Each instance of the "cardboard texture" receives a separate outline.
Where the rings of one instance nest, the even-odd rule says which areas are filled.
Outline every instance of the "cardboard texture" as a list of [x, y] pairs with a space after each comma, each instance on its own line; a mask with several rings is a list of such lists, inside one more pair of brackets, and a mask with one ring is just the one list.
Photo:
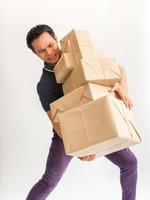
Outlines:
[[74, 58], [72, 53], [63, 53], [58, 62], [55, 66], [54, 71], [57, 83], [63, 83], [65, 79], [66, 79], [69, 74], [73, 69], [75, 67], [75, 63]]
[[115, 98], [109, 95], [108, 95], [101, 98], [71, 109], [67, 111], [60, 114], [59, 117], [60, 126], [66, 153], [66, 154], [80, 157], [92, 154], [97, 154], [95, 155], [99, 156], [105, 155], [117, 151], [135, 144], [139, 143], [141, 140], [136, 129], [135, 123], [132, 111], [127, 109], [122, 101]]
[[65, 37], [61, 39], [60, 43], [61, 47], [61, 51], [64, 53], [73, 53], [75, 60], [76, 64], [79, 65], [80, 63], [80, 59], [83, 58], [92, 58], [97, 57], [97, 55], [92, 43], [89, 33], [85, 31], [81, 31], [73, 30], [72, 31], [68, 33]]
[[74, 107], [84, 104], [97, 99], [99, 98], [107, 95], [110, 94], [115, 97], [115, 93], [113, 92], [110, 93], [109, 91], [110, 87], [103, 86], [96, 84], [90, 83], [86, 83], [88, 84], [83, 85], [57, 100], [50, 104], [52, 117], [53, 122], [59, 122], [58, 118], [59, 114]]
[[63, 88], [64, 94], [66, 94], [70, 92], [76, 88], [89, 82], [112, 87], [120, 78], [120, 71], [115, 58], [89, 58], [87, 59], [81, 59], [80, 61], [80, 65], [76, 66], [65, 81], [64, 80]]

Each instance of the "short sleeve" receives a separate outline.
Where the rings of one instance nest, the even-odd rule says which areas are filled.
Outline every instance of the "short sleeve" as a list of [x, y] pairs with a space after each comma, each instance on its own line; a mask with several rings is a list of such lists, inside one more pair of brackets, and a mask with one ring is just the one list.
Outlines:
[[39, 96], [40, 101], [42, 106], [45, 111], [46, 112], [50, 110], [50, 103], [51, 103], [57, 99], [53, 93], [47, 85], [40, 82], [37, 84], [37, 92]]

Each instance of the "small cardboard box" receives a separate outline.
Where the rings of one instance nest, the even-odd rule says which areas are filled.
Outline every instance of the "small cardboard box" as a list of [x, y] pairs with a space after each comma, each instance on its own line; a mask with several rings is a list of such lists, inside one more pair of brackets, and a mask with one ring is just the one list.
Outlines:
[[[72, 53], [70, 52], [65, 52], [66, 47], [66, 43], [68, 42], [68, 46], [71, 46], [72, 43], [73, 47], [73, 48], [77, 49], [78, 48], [79, 50], [79, 45], [87, 46], [89, 45], [93, 45], [90, 37], [89, 33], [85, 31], [81, 31], [73, 29], [74, 30], [72, 30], [64, 37], [60, 40], [60, 44], [63, 52], [66, 53]], [[70, 50], [69, 48], [68, 51]]]
[[76, 107], [85, 103], [95, 100], [99, 98], [107, 95], [110, 94], [114, 96], [115, 96], [115, 93], [113, 92], [110, 93], [109, 91], [110, 87], [103, 86], [96, 84], [90, 83], [86, 83], [88, 84], [83, 85], [62, 97], [50, 104], [52, 117], [53, 122], [59, 122], [58, 118], [59, 114], [74, 107]]
[[80, 61], [80, 65], [76, 66], [65, 81], [64, 80], [63, 87], [64, 94], [66, 94], [69, 92], [70, 92], [76, 88], [88, 82], [94, 83], [106, 86], [111, 87], [120, 79], [120, 71], [115, 58], [91, 58], [87, 59], [81, 59]]
[[73, 69], [75, 67], [75, 63], [74, 58], [72, 53], [66, 53], [62, 54], [62, 55], [57, 63], [54, 68], [54, 71], [57, 83], [63, 83], [69, 74]]
[[132, 111], [126, 108], [123, 102], [119, 100], [114, 97], [108, 95], [101, 98], [71, 109], [67, 111], [60, 114], [59, 119], [61, 130], [61, 132], [65, 148], [66, 154], [80, 157], [88, 155], [95, 154], [98, 156], [106, 155], [113, 152], [120, 150], [135, 144], [139, 143], [141, 140], [136, 129], [136, 127]]
[[80, 31], [76, 30], [73, 29], [72, 31], [68, 33], [65, 37], [61, 39], [60, 43], [61, 47], [61, 51], [64, 53], [73, 53], [75, 60], [76, 64], [79, 65], [80, 63], [80, 59], [83, 58], [92, 58], [97, 57], [97, 56], [96, 52], [94, 48], [88, 32], [84, 31]]

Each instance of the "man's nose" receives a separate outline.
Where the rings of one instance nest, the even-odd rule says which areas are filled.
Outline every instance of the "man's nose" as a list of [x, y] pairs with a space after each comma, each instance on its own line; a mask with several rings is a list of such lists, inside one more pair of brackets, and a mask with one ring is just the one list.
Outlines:
[[53, 53], [52, 49], [47, 48], [46, 51], [47, 55], [51, 56]]

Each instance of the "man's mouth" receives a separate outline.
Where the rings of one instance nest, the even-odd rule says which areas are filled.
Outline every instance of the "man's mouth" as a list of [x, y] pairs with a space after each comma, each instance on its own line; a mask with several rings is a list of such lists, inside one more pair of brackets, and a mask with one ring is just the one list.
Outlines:
[[52, 61], [52, 60], [56, 59], [57, 55], [56, 52], [54, 55], [48, 58], [48, 60]]

